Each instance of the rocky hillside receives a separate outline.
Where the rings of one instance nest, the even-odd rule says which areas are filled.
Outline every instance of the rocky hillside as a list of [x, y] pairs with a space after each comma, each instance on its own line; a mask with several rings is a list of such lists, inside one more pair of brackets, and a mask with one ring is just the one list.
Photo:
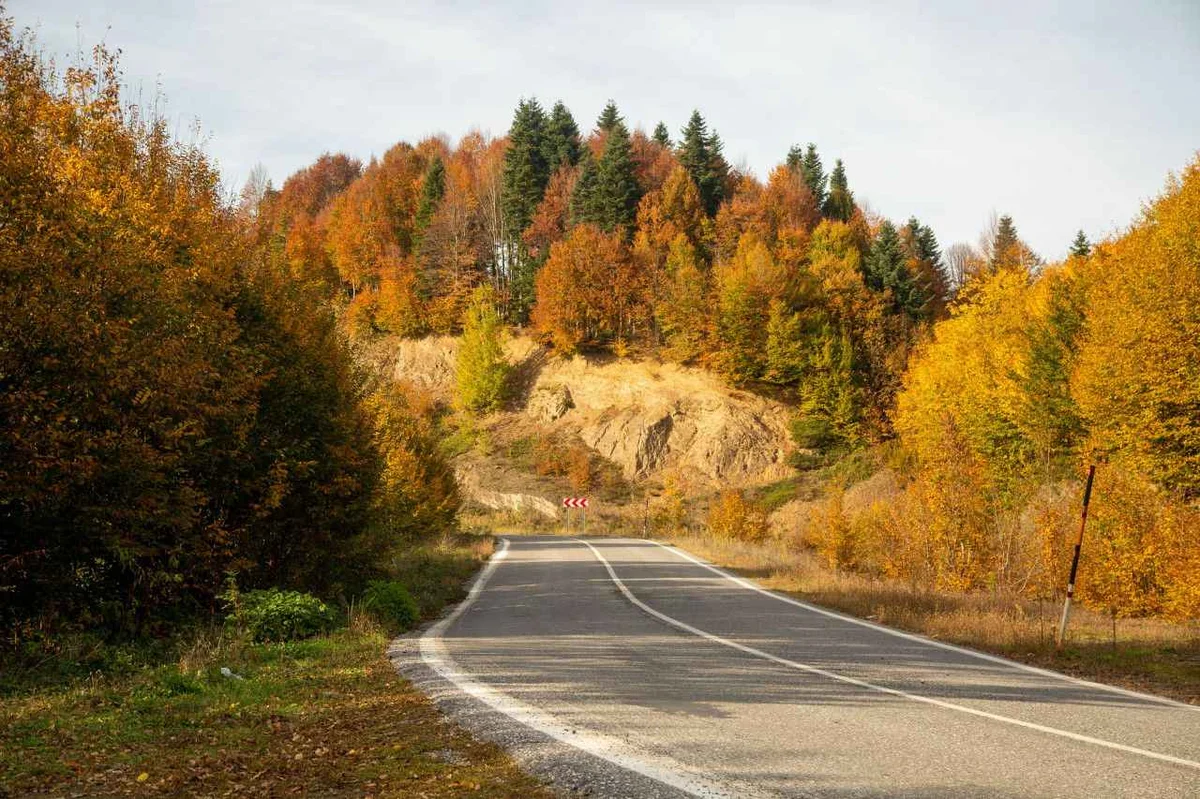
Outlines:
[[[505, 346], [515, 370], [513, 398], [507, 411], [487, 421], [493, 428], [531, 430], [563, 437], [575, 437], [597, 454], [616, 465], [628, 481], [656, 483], [673, 476], [695, 486], [756, 486], [776, 480], [790, 473], [785, 461], [792, 447], [787, 430], [788, 410], [784, 405], [759, 396], [730, 389], [716, 377], [702, 370], [648, 361], [621, 359], [558, 358], [528, 338], [515, 336]], [[391, 377], [423, 388], [448, 401], [453, 393], [457, 340], [451, 336], [400, 341], [390, 355]], [[504, 483], [504, 464], [474, 464], [469, 457], [459, 465], [464, 484], [472, 495], [499, 492], [496, 485]], [[492, 497], [487, 505], [509, 507], [520, 500]]]

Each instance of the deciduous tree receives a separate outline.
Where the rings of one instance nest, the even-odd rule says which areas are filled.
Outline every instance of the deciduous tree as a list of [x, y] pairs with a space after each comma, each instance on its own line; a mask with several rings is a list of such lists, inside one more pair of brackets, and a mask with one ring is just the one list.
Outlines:
[[484, 287], [476, 290], [463, 318], [463, 331], [456, 363], [457, 404], [470, 412], [486, 412], [498, 410], [504, 401], [508, 378], [511, 369], [505, 357], [502, 339], [504, 333], [501, 320], [495, 308], [494, 296], [489, 287]]

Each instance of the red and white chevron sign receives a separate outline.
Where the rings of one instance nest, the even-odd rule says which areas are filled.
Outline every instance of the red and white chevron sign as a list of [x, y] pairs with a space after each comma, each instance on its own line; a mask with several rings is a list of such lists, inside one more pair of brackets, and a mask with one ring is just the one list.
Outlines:
[[567, 508], [587, 508], [589, 505], [589, 499], [585, 497], [568, 497], [563, 499], [563, 506]]

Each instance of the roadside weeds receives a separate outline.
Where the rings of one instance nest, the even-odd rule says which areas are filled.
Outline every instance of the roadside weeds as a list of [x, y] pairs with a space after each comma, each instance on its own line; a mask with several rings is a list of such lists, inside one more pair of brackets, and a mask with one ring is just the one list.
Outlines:
[[[236, 643], [212, 629], [197, 635], [170, 660], [117, 675], [96, 675], [55, 687], [41, 686], [0, 697], [0, 796], [148, 796], [203, 797], [220, 795], [358, 797], [454, 797], [467, 795], [501, 799], [549, 796], [537, 780], [523, 773], [498, 746], [480, 742], [446, 719], [427, 698], [395, 673], [385, 654], [391, 635], [366, 616], [352, 612], [348, 626], [317, 638], [277, 644]], [[447, 603], [462, 597], [462, 586], [486, 554], [477, 544], [463, 544], [424, 555], [419, 564], [423, 617], [433, 617]], [[221, 666], [245, 679], [223, 676]]]

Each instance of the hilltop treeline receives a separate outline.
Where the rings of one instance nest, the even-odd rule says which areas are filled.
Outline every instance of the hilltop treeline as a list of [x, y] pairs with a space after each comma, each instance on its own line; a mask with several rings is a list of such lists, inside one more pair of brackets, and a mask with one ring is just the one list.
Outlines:
[[164, 120], [122, 103], [116, 60], [101, 47], [92, 63], [56, 73], [8, 20], [0, 19], [0, 621], [16, 640], [66, 626], [137, 632], [160, 619], [210, 609], [231, 574], [243, 586], [296, 586], [331, 594], [362, 579], [385, 550], [406, 534], [442, 530], [452, 523], [457, 497], [452, 476], [434, 452], [427, 423], [398, 396], [368, 391], [352, 362], [329, 299], [289, 274], [283, 242], [260, 238], [249, 202], [239, 209], [222, 199], [217, 175], [201, 151], [171, 139]]
[[520, 101], [506, 139], [492, 140], [473, 132], [452, 147], [442, 138], [398, 144], [364, 168], [344, 156], [325, 156], [266, 195], [262, 205], [275, 227], [264, 235], [281, 237], [294, 275], [348, 301], [347, 320], [354, 335], [456, 333], [472, 290], [485, 283], [507, 323], [528, 326], [563, 354], [582, 349], [635, 350], [716, 369], [736, 385], [774, 385], [797, 398], [805, 437], [823, 445], [852, 446], [885, 435], [889, 408], [910, 348], [924, 326], [944, 313], [951, 289], [935, 234], [915, 218], [900, 224], [867, 217], [857, 205], [842, 161], [828, 171], [815, 145], [793, 148], [764, 183], [727, 163], [721, 140], [697, 111], [674, 140], [663, 123], [651, 135], [629, 130], [615, 104], [605, 107], [591, 132], [583, 132], [568, 109], [560, 102], [547, 111], [533, 99]]

